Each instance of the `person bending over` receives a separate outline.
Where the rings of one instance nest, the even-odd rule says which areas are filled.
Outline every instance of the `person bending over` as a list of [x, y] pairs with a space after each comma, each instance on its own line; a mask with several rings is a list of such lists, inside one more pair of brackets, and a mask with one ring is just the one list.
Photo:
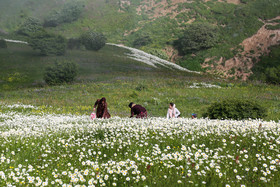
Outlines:
[[140, 105], [137, 105], [132, 102], [128, 105], [131, 109], [131, 116], [129, 117], [134, 117], [135, 114], [136, 116], [136, 118], [142, 118], [146, 117], [147, 119], [147, 112], [145, 108]]

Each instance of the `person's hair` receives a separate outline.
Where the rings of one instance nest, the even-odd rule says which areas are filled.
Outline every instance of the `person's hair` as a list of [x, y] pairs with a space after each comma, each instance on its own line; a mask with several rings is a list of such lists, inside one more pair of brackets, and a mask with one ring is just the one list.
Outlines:
[[106, 102], [106, 98], [104, 97], [102, 97], [100, 101], [102, 102], [102, 101]]
[[171, 102], [170, 104], [173, 108], [174, 105], [175, 104]]
[[132, 101], [128, 106], [131, 108], [134, 103]]

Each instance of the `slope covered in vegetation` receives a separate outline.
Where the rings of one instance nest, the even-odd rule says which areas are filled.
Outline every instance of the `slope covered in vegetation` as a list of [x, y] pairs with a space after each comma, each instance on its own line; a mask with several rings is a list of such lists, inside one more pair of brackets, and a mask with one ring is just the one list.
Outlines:
[[[46, 28], [50, 31], [61, 34], [69, 38], [77, 37], [83, 32], [90, 29], [105, 34], [109, 42], [125, 44], [129, 46], [136, 47], [165, 59], [169, 59], [191, 70], [208, 71], [229, 77], [246, 79], [251, 73], [251, 68], [258, 62], [260, 57], [267, 54], [271, 45], [279, 45], [280, 38], [279, 29], [280, 2], [276, 0], [182, 0], [154, 0], [150, 1], [142, 0], [120, 0], [104, 1], [98, 0], [93, 2], [89, 0], [72, 1], [52, 0], [48, 1], [16, 0], [10, 1], [4, 0], [0, 2], [0, 28], [2, 32], [7, 32], [11, 33], [17, 30], [21, 24], [29, 17], [35, 17], [40, 19], [42, 23], [49, 23], [46, 21], [56, 21], [55, 25]], [[183, 39], [184, 34], [191, 24], [204, 24], [206, 23], [212, 25], [216, 30], [215, 40], [218, 42], [208, 48], [202, 48], [198, 50], [183, 54], [178, 53], [178, 48], [175, 43], [179, 39]], [[257, 33], [270, 19], [274, 19], [274, 23], [264, 28], [263, 37], [269, 41], [267, 43], [259, 42], [255, 42], [249, 51], [244, 51], [244, 41]], [[64, 18], [67, 14], [77, 18], [69, 20]], [[240, 56], [249, 58], [239, 58], [234, 60]], [[250, 55], [251, 52], [259, 55]], [[72, 7], [68, 5], [72, 3]]]

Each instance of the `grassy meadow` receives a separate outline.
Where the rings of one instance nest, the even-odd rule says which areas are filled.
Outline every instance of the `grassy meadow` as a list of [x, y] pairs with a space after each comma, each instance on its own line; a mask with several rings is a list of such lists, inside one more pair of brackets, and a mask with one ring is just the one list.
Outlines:
[[[68, 50], [66, 56], [50, 56], [46, 57], [40, 56], [24, 44], [19, 44], [9, 43], [8, 49], [0, 49], [0, 75], [1, 100], [6, 103], [16, 103], [31, 104], [39, 107], [44, 111], [53, 113], [90, 114], [94, 103], [96, 99], [103, 97], [107, 97], [109, 112], [114, 116], [118, 116], [122, 117], [129, 116], [129, 108], [126, 106], [132, 101], [140, 104], [147, 108], [149, 116], [164, 117], [169, 103], [173, 101], [181, 112], [183, 117], [190, 117], [191, 113], [197, 113], [200, 118], [202, 114], [211, 103], [223, 99], [231, 98], [256, 100], [268, 109], [268, 115], [266, 120], [279, 120], [280, 116], [280, 87], [261, 84], [255, 85], [251, 83], [239, 82], [230, 82], [206, 75], [193, 74], [162, 68], [154, 68], [128, 58], [124, 54], [128, 52], [124, 49], [111, 46], [107, 46], [98, 52], [94, 52], [79, 50]], [[49, 65], [57, 61], [72, 61], [77, 63], [79, 67], [79, 73], [77, 80], [74, 84], [49, 87], [43, 81], [44, 68]]]
[[[280, 141], [279, 136], [280, 100], [280, 87], [276, 86], [246, 82], [231, 82], [204, 74], [192, 74], [164, 68], [154, 68], [126, 57], [126, 50], [111, 46], [107, 46], [98, 52], [92, 52], [80, 50], [69, 50], [65, 56], [40, 56], [24, 44], [8, 43], [8, 49], [0, 49], [0, 134], [0, 186], [214, 186], [230, 187], [235, 186], [279, 186]], [[256, 100], [268, 109], [268, 116], [263, 120], [211, 120], [201, 118], [202, 114], [211, 103], [226, 98], [247, 99]], [[43, 80], [44, 68], [57, 60], [77, 62], [79, 69], [79, 74], [75, 83], [56, 86], [47, 86]], [[106, 96], [112, 118], [91, 120], [90, 116], [95, 100]], [[128, 104], [132, 101], [146, 107], [149, 117], [145, 119], [131, 119]], [[182, 118], [166, 120], [167, 107], [170, 102], [174, 102], [182, 114]], [[189, 118], [193, 112], [199, 114], [197, 119]]]

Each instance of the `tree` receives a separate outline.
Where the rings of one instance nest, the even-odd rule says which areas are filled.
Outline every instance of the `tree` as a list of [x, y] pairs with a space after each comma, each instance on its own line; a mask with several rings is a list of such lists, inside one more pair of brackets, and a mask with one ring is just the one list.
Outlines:
[[45, 72], [44, 77], [45, 82], [49, 85], [57, 85], [65, 83], [70, 83], [74, 81], [76, 76], [77, 76], [77, 66], [75, 63], [71, 62], [55, 62], [55, 64], [46, 68]]
[[77, 2], [72, 2], [67, 4], [61, 9], [62, 10], [52, 12], [45, 20], [44, 23], [44, 27], [55, 27], [61, 24], [66, 23], [70, 23], [77, 20], [80, 16], [82, 12], [82, 4], [81, 4]]
[[30, 36], [39, 30], [42, 29], [42, 25], [39, 19], [33, 18], [29, 17], [31, 18], [27, 18], [23, 24], [21, 25], [17, 31], [18, 34], [26, 36]]
[[94, 31], [89, 31], [85, 33], [84, 33], [80, 36], [80, 40], [83, 45], [84, 45], [87, 50], [92, 50], [97, 51], [104, 47], [106, 43], [106, 38], [102, 33], [92, 32]]
[[64, 37], [50, 33], [42, 29], [39, 31], [38, 31], [32, 35], [29, 39], [29, 45], [35, 50], [39, 50], [41, 55], [64, 55], [66, 51], [66, 47], [67, 41]]
[[218, 42], [218, 38], [217, 29], [213, 26], [209, 24], [203, 23], [197, 23], [189, 25], [188, 25], [184, 32], [183, 36], [181, 37], [176, 41], [175, 40], [175, 45], [178, 49], [183, 55], [195, 52], [201, 50], [207, 49], [212, 47]]

